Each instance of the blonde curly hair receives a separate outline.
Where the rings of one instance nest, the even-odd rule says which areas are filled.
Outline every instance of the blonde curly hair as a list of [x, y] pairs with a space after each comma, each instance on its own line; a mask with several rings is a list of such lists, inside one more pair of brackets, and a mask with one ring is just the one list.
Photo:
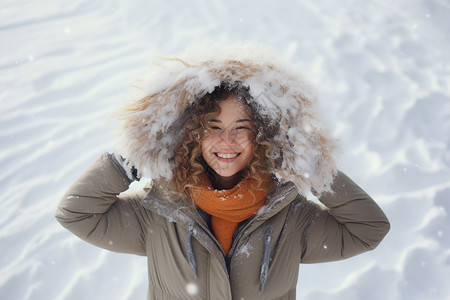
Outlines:
[[213, 92], [207, 94], [201, 98], [187, 110], [189, 116], [184, 128], [184, 136], [174, 151], [175, 156], [174, 160], [175, 164], [174, 173], [170, 183], [172, 191], [179, 193], [187, 194], [187, 188], [191, 186], [198, 186], [201, 182], [201, 176], [211, 171], [209, 167], [203, 158], [201, 151], [201, 143], [203, 135], [208, 134], [209, 122], [214, 116], [220, 112], [219, 103], [233, 96], [241, 101], [249, 114], [254, 127], [252, 143], [253, 143], [253, 157], [248, 165], [243, 171], [243, 178], [254, 178], [258, 183], [258, 188], [269, 188], [262, 183], [268, 182], [275, 165], [275, 162], [270, 155], [273, 145], [271, 141], [277, 130], [277, 126], [270, 122], [269, 118], [259, 113], [257, 106], [249, 92], [249, 88], [243, 86], [238, 82], [231, 83], [227, 82], [223, 82], [220, 86], [216, 87]]

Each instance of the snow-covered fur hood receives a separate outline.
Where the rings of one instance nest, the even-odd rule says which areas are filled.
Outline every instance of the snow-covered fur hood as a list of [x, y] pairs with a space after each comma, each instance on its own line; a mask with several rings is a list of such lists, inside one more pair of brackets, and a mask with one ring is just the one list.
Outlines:
[[173, 151], [180, 139], [187, 116], [183, 113], [186, 108], [205, 94], [212, 91], [223, 82], [240, 82], [249, 88], [254, 101], [263, 109], [262, 114], [268, 115], [279, 124], [279, 130], [274, 140], [275, 144], [273, 158], [280, 158], [280, 149], [282, 149], [282, 164], [272, 172], [280, 179], [293, 182], [302, 194], [306, 195], [312, 189], [319, 193], [329, 191], [336, 169], [334, 155], [336, 144], [319, 118], [317, 108], [318, 100], [315, 93], [303, 76], [288, 63], [273, 55], [271, 51], [256, 45], [239, 45], [228, 47], [205, 47], [193, 48], [175, 58], [162, 58], [152, 63], [147, 77], [135, 83], [130, 90], [130, 98], [120, 112], [121, 120], [119, 135], [118, 152], [139, 170], [142, 176], [156, 179], [160, 177], [171, 178], [173, 169]]

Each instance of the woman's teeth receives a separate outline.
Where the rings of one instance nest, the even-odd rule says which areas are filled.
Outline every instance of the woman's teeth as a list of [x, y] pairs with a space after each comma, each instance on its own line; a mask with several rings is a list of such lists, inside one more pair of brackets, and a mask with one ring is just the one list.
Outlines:
[[237, 157], [240, 154], [238, 153], [230, 154], [220, 153], [216, 153], [217, 156], [221, 158], [225, 158], [228, 159]]

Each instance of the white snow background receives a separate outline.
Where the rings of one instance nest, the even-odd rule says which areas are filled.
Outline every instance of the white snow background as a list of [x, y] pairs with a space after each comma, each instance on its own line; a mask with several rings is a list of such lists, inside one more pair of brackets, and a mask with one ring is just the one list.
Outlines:
[[151, 53], [178, 54], [192, 43], [205, 39], [227, 42], [255, 42], [272, 47], [281, 55], [291, 60], [318, 88], [325, 117], [335, 136], [341, 139], [344, 151], [340, 167], [370, 194], [386, 212], [393, 226], [390, 233], [376, 250], [344, 261], [301, 266], [298, 287], [298, 298], [303, 300], [404, 299], [450, 299], [450, 80], [450, 2], [446, 0], [398, 0], [230, 1], [80, 0], [44, 0], [40, 1], [0, 0], [0, 300], [44, 299], [145, 299], [147, 286], [146, 261], [143, 257], [111, 253], [85, 243], [61, 227], [54, 218], [56, 206], [68, 187], [101, 152], [114, 150], [115, 146], [109, 118], [112, 109], [123, 100], [127, 86], [146, 68]]

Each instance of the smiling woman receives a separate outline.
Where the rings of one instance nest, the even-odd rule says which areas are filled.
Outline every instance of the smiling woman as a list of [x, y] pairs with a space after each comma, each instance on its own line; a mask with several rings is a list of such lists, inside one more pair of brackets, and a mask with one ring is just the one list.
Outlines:
[[[240, 173], [250, 162], [253, 157], [253, 134], [252, 125], [249, 114], [243, 107], [241, 102], [234, 96], [230, 96], [219, 104], [220, 112], [215, 118], [209, 121], [210, 125], [209, 129], [202, 139], [202, 155], [208, 165], [219, 175], [223, 177], [229, 177]], [[216, 188], [223, 188], [221, 180], [216, 180]]]
[[256, 104], [252, 103], [252, 98], [248, 89], [239, 82], [224, 82], [211, 92], [202, 97], [190, 110], [189, 120], [185, 127], [184, 135], [176, 151], [179, 155], [175, 157], [177, 163], [174, 169], [175, 175], [171, 186], [182, 192], [189, 186], [197, 186], [200, 182], [205, 169], [214, 188], [221, 189], [228, 189], [235, 186], [240, 180], [246, 177], [254, 178], [258, 186], [267, 181], [270, 175], [269, 171], [274, 165], [274, 161], [268, 153], [273, 149], [270, 141], [277, 131], [277, 127], [272, 124], [269, 119], [260, 113]]
[[[122, 110], [122, 140], [116, 154], [105, 153], [74, 183], [62, 200], [56, 214], [61, 224], [86, 241], [109, 250], [147, 256], [149, 280], [148, 299], [212, 299], [216, 300], [247, 299], [295, 299], [299, 264], [344, 259], [375, 248], [389, 231], [389, 221], [377, 205], [356, 183], [335, 168], [333, 152], [336, 144], [316, 116], [314, 106], [316, 98], [311, 94], [301, 76], [280, 61], [264, 52], [258, 56], [260, 48], [223, 49], [224, 53], [215, 52], [210, 60], [189, 62], [173, 58], [157, 76], [157, 82], [141, 88], [147, 93], [130, 103]], [[150, 176], [154, 182], [144, 196], [140, 194], [126, 198], [118, 196], [139, 176]], [[326, 208], [307, 200], [306, 195], [312, 190]], [[167, 86], [161, 87], [160, 74], [171, 74]]]

